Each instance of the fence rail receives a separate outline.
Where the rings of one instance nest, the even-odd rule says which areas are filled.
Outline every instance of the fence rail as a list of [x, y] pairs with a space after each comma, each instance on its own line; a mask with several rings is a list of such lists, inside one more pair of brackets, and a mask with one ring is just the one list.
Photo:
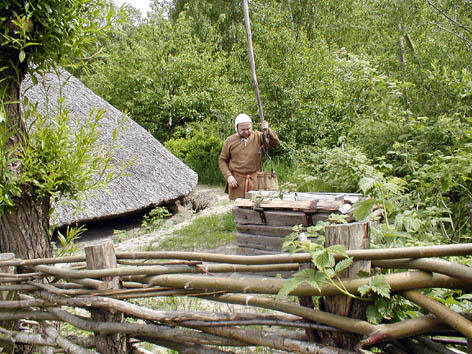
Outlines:
[[[436, 347], [436, 353], [447, 353], [446, 345], [460, 343], [471, 348], [472, 324], [469, 314], [456, 313], [438, 302], [421, 294], [417, 289], [432, 288], [472, 289], [472, 268], [437, 258], [442, 257], [472, 255], [472, 244], [386, 249], [349, 250], [348, 254], [356, 260], [370, 260], [372, 267], [405, 270], [384, 276], [393, 294], [403, 297], [423, 308], [428, 315], [393, 323], [371, 324], [363, 318], [354, 318], [307, 307], [287, 299], [276, 297], [285, 279], [267, 276], [265, 272], [291, 274], [311, 263], [311, 254], [282, 254], [274, 256], [239, 256], [185, 252], [156, 252], [114, 253], [113, 243], [104, 243], [96, 246], [86, 247], [84, 255], [57, 258], [23, 260], [7, 254], [0, 258], [0, 291], [3, 297], [0, 302], [1, 342], [6, 347], [21, 343], [47, 348], [59, 349], [69, 353], [85, 353], [87, 347], [103, 353], [145, 352], [140, 343], [148, 342], [186, 353], [231, 353], [239, 347], [260, 346], [298, 353], [350, 353], [376, 345], [393, 352], [401, 339], [403, 346], [414, 348], [418, 345]], [[170, 311], [152, 308], [128, 301], [148, 297], [196, 297], [212, 302], [243, 305], [248, 308], [248, 312]], [[342, 349], [317, 342], [313, 335], [326, 332], [338, 335], [355, 334], [360, 338], [354, 348]], [[312, 296], [335, 297], [341, 294], [337, 286], [327, 285], [318, 289], [305, 283], [293, 290], [291, 295], [308, 298]], [[62, 336], [50, 321], [66, 322], [77, 329], [94, 332], [94, 336], [74, 337]], [[371, 277], [343, 279], [342, 286], [353, 294], [359, 294], [358, 287], [370, 283]], [[37, 333], [15, 330], [9, 323], [20, 320], [35, 329], [42, 327]], [[454, 335], [456, 341], [439, 340], [434, 342], [428, 335], [437, 333]], [[256, 308], [269, 309], [270, 313], [252, 310]]]

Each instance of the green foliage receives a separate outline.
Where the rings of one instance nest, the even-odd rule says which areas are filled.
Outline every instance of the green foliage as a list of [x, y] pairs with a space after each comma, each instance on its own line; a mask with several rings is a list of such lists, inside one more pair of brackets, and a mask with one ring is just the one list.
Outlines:
[[14, 199], [20, 196], [22, 192], [18, 176], [15, 170], [10, 167], [17, 166], [20, 160], [15, 155], [15, 146], [9, 142], [12, 135], [7, 125], [7, 120], [4, 115], [3, 118], [0, 122], [0, 153], [3, 158], [0, 161], [0, 216], [6, 211], [11, 210], [14, 206]]
[[360, 287], [358, 289], [362, 296], [365, 296], [370, 293], [376, 294], [381, 296], [382, 297], [386, 298], [390, 298], [390, 285], [385, 282], [385, 280], [382, 275], [377, 275], [379, 276], [374, 276], [368, 285], [364, 285]]
[[162, 17], [150, 20], [135, 27], [122, 28], [118, 37], [110, 41], [105, 50], [105, 56], [95, 61], [91, 67], [91, 73], [84, 78], [85, 83], [117, 108], [129, 112], [130, 117], [140, 124], [161, 141], [166, 141], [174, 136], [176, 129], [192, 122], [200, 122], [207, 118], [222, 122], [233, 117], [238, 99], [234, 96], [239, 90], [236, 84], [229, 84], [229, 78], [225, 73], [227, 69], [226, 58], [214, 48], [219, 35], [213, 28], [209, 31], [203, 42], [191, 32], [191, 19], [181, 16], [174, 24]]
[[172, 215], [168, 210], [166, 207], [155, 207], [155, 208], [150, 211], [150, 212], [143, 216], [143, 218], [141, 226], [144, 227], [147, 232], [151, 232], [159, 228], [164, 223], [165, 219], [166, 218]]
[[80, 56], [85, 50], [90, 48], [96, 40], [96, 36], [102, 35], [110, 27], [115, 14], [113, 7], [107, 8], [107, 2], [103, 0], [67, 0], [27, 1], [11, 0], [0, 4], [0, 34], [2, 48], [8, 48], [13, 64], [19, 68], [23, 62], [30, 61], [39, 65], [46, 64], [59, 63], [65, 56], [70, 58]]
[[[326, 284], [330, 284], [336, 287], [343, 293], [349, 296], [356, 297], [347, 291], [340, 280], [339, 273], [348, 268], [352, 265], [353, 258], [347, 255], [345, 246], [341, 245], [334, 245], [326, 248], [323, 246], [324, 240], [323, 236], [325, 228], [330, 222], [319, 221], [315, 226], [307, 228], [304, 234], [308, 239], [299, 241], [299, 237], [303, 229], [301, 226], [294, 226], [294, 232], [286, 237], [282, 246], [282, 250], [292, 253], [299, 252], [306, 252], [312, 254], [312, 259], [315, 269], [304, 269], [294, 274], [293, 277], [285, 281], [279, 291], [278, 296], [287, 296], [296, 288], [301, 284], [306, 283], [319, 290]], [[308, 238], [316, 237], [316, 242], [311, 242]], [[338, 256], [343, 258], [339, 261], [335, 261]]]
[[166, 142], [164, 146], [168, 149], [177, 157], [198, 173], [199, 179], [199, 183], [208, 184], [224, 184], [224, 179], [218, 167], [218, 160], [223, 144], [223, 140], [214, 134], [215, 129], [211, 129], [214, 124], [210, 124], [206, 121], [201, 124], [193, 124], [177, 132], [176, 136], [180, 136]]
[[78, 250], [75, 245], [75, 241], [79, 239], [82, 234], [87, 230], [83, 224], [77, 227], [73, 227], [67, 226], [65, 235], [59, 230], [57, 234], [57, 238], [60, 244], [60, 248], [54, 245], [55, 252], [54, 253], [56, 257], [60, 257], [73, 254]]
[[[127, 165], [123, 161], [121, 166], [115, 166], [112, 162], [115, 147], [99, 148], [98, 141], [101, 131], [101, 123], [104, 111], [91, 112], [89, 117], [80, 119], [74, 124], [76, 128], [72, 129], [69, 113], [61, 108], [55, 117], [44, 116], [38, 113], [35, 108], [25, 104], [24, 113], [27, 121], [32, 122], [26, 135], [21, 135], [23, 139], [22, 143], [14, 146], [10, 144], [8, 138], [10, 133], [2, 134], [0, 149], [4, 151], [2, 162], [2, 178], [0, 186], [0, 209], [2, 213], [14, 207], [14, 200], [22, 195], [27, 185], [32, 186], [32, 195], [36, 198], [51, 198], [53, 202], [64, 196], [68, 198], [75, 197], [80, 198], [79, 194], [86, 191], [104, 187], [112, 180], [123, 174]], [[21, 162], [21, 173], [17, 173], [11, 166], [18, 166]], [[116, 127], [115, 137], [122, 130], [121, 123]], [[6, 122], [0, 123], [0, 129], [7, 131]]]

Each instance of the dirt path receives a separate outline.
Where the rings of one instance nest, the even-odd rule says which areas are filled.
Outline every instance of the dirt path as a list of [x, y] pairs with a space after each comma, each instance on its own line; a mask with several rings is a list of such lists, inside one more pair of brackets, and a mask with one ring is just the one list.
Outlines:
[[209, 207], [196, 213], [193, 212], [189, 207], [181, 206], [177, 214], [166, 220], [164, 224], [157, 230], [150, 233], [146, 233], [140, 224], [140, 220], [131, 218], [118, 220], [97, 225], [87, 231], [77, 243], [77, 247], [81, 249], [84, 247], [102, 242], [105, 240], [110, 239], [114, 241], [116, 250], [122, 252], [144, 251], [149, 245], [161, 242], [174, 232], [190, 224], [196, 219], [205, 216], [224, 213], [232, 209], [233, 204], [220, 186], [197, 185], [192, 194], [202, 197], [209, 201]]

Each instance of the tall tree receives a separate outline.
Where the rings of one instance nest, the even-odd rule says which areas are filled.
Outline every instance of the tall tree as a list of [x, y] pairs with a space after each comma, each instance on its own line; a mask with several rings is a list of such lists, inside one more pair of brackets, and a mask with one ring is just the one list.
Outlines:
[[2, 135], [0, 147], [2, 154], [0, 168], [0, 247], [2, 252], [11, 252], [22, 258], [47, 257], [53, 255], [49, 237], [50, 193], [37, 193], [39, 181], [32, 179], [21, 179], [25, 172], [21, 157], [28, 144], [28, 134], [20, 105], [20, 83], [27, 72], [54, 66], [66, 57], [80, 57], [83, 50], [91, 45], [96, 35], [103, 32], [114, 14], [112, 6], [105, 21], [103, 15], [107, 4], [106, 0], [10, 0], [0, 2], [0, 34], [2, 38], [0, 52], [0, 128]]

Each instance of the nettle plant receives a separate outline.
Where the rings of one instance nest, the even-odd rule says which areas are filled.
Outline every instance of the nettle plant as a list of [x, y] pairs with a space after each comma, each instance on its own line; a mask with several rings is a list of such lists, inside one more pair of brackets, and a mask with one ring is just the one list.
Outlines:
[[342, 223], [346, 223], [345, 216], [337, 214], [332, 214], [327, 221], [320, 221], [314, 226], [309, 227], [305, 230], [302, 225], [298, 225], [293, 228], [293, 232], [285, 238], [282, 248], [282, 250], [290, 253], [305, 252], [311, 254], [311, 260], [313, 267], [304, 269], [294, 274], [294, 276], [284, 282], [278, 294], [279, 297], [287, 296], [296, 288], [301, 284], [306, 283], [315, 288], [321, 291], [322, 287], [326, 285], [332, 285], [345, 295], [349, 296], [355, 299], [371, 302], [367, 308], [367, 317], [370, 322], [375, 323], [379, 323], [386, 316], [390, 314], [392, 305], [386, 300], [390, 299], [390, 285], [386, 283], [382, 275], [377, 275], [373, 277], [369, 283], [358, 288], [360, 296], [354, 294], [348, 291], [344, 285], [340, 277], [340, 273], [350, 267], [354, 259], [348, 256], [345, 245], [335, 245], [328, 247], [324, 247], [325, 240], [324, 235], [326, 226]]

